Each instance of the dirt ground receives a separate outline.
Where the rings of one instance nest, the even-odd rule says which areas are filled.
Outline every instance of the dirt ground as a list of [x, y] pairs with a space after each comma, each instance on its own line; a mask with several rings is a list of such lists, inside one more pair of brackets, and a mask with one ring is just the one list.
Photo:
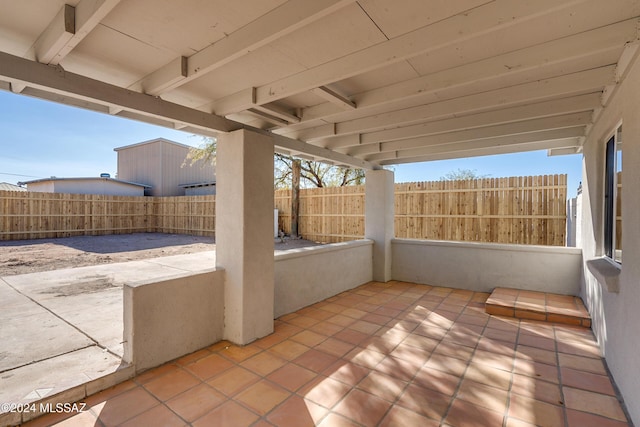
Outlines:
[[[64, 238], [9, 241], [0, 241], [0, 277], [5, 276], [86, 266], [130, 261], [150, 258], [215, 250], [215, 239], [210, 237], [155, 233], [136, 233], [132, 234], [99, 236], [81, 236]], [[282, 242], [279, 238], [275, 242], [275, 250], [279, 251], [302, 247], [319, 245], [319, 243], [306, 240], [285, 238]]]

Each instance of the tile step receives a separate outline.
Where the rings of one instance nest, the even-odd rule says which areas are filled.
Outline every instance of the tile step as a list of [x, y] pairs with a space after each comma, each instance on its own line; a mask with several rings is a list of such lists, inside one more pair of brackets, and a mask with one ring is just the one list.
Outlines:
[[579, 297], [540, 292], [521, 290], [509, 288], [495, 288], [486, 302], [485, 311], [489, 314], [525, 319], [559, 323], [591, 328], [591, 318], [582, 301]]

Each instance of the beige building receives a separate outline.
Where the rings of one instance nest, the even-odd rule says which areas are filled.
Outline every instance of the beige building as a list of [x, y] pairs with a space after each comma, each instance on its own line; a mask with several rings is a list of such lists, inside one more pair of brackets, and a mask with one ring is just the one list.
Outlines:
[[138, 182], [151, 186], [145, 194], [153, 196], [181, 196], [186, 194], [185, 189], [195, 185], [209, 190], [201, 194], [215, 194], [215, 166], [201, 161], [191, 165], [187, 157], [191, 147], [162, 138], [155, 139], [121, 147], [115, 148], [118, 156], [117, 164], [118, 178], [127, 181]]

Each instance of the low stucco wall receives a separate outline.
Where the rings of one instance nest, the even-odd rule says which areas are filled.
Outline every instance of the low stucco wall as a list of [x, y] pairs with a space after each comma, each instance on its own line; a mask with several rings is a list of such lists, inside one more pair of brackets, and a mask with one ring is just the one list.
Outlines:
[[124, 361], [134, 364], [137, 372], [156, 366], [215, 343], [222, 339], [224, 323], [224, 270], [208, 270], [200, 273], [188, 273], [154, 281], [147, 281], [125, 284], [124, 289]]
[[396, 280], [485, 292], [490, 292], [496, 287], [506, 287], [571, 295], [578, 295], [581, 272], [581, 250], [575, 248], [458, 242], [399, 239], [393, 239], [392, 244], [392, 278]]
[[275, 318], [307, 306], [368, 282], [372, 280], [372, 256], [373, 240], [359, 240], [354, 241], [291, 250], [275, 254], [275, 299], [274, 314]]

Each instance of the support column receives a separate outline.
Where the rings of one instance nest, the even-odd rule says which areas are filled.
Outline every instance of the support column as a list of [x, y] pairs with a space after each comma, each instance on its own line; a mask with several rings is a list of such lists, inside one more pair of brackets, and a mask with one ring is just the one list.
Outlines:
[[273, 332], [274, 298], [274, 247], [273, 224], [274, 205], [273, 162], [274, 145], [270, 137], [246, 130], [238, 130], [220, 137], [217, 142], [216, 182], [216, 267], [225, 269], [225, 301], [224, 338], [238, 344], [246, 344]]
[[373, 280], [383, 282], [391, 281], [391, 241], [394, 237], [394, 175], [392, 171], [384, 170], [367, 170], [365, 178], [365, 237], [374, 241], [373, 252]]

